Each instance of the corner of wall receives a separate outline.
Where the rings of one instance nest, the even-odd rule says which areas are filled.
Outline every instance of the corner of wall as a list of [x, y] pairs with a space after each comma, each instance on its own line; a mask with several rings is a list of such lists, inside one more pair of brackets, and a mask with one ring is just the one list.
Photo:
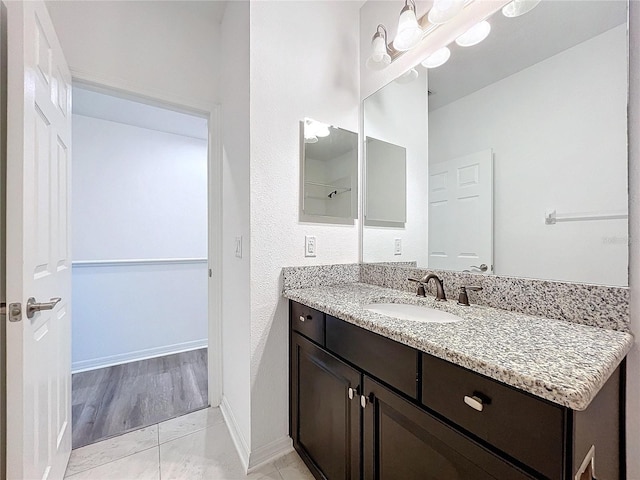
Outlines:
[[[637, 47], [640, 43], [640, 2], [629, 1], [629, 101], [628, 105], [629, 165], [628, 176], [629, 182], [629, 267], [631, 329], [637, 336], [640, 331], [640, 252], [639, 248], [640, 234], [640, 168], [640, 113], [640, 51]], [[627, 357], [626, 416], [627, 478], [633, 479], [640, 478], [640, 459], [637, 454], [640, 448], [640, 351], [637, 340]]]

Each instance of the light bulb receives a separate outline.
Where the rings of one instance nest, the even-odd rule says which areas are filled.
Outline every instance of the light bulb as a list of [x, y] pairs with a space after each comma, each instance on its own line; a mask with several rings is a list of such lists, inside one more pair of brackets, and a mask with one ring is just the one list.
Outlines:
[[447, 62], [451, 55], [451, 50], [447, 47], [442, 47], [423, 60], [421, 64], [427, 68], [435, 68], [440, 66]]
[[367, 67], [374, 70], [381, 70], [391, 63], [391, 59], [387, 51], [386, 38], [379, 32], [377, 32], [372, 39], [372, 53], [366, 63]]
[[514, 0], [502, 8], [502, 13], [507, 17], [516, 17], [524, 14], [528, 12], [534, 8], [539, 4], [541, 0]]
[[420, 41], [424, 33], [418, 24], [415, 12], [412, 6], [405, 4], [405, 6], [402, 10], [399, 18], [397, 32], [396, 36], [393, 41], [394, 48], [399, 51], [406, 51], [416, 46]]
[[461, 12], [465, 4], [465, 0], [435, 0], [434, 4], [428, 14], [428, 19], [431, 24], [443, 24], [453, 19], [457, 14]]
[[488, 36], [490, 32], [491, 28], [490, 24], [486, 21], [482, 21], [469, 29], [465, 33], [461, 35], [455, 40], [458, 45], [464, 47], [472, 46], [477, 44], [484, 40]]

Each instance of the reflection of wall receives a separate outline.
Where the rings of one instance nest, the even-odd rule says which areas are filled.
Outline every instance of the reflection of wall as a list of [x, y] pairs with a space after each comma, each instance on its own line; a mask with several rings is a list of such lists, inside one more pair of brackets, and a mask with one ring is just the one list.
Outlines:
[[[305, 161], [305, 182], [320, 183], [334, 186], [335, 188], [305, 183], [305, 214], [312, 215], [319, 215], [346, 218], [352, 218], [352, 195], [356, 190], [355, 175], [357, 171], [357, 151], [352, 151], [328, 160], [319, 160], [306, 156]], [[328, 194], [335, 190], [340, 192], [330, 198]], [[343, 191], [348, 188], [352, 189], [349, 191]]]
[[627, 220], [619, 220], [562, 223], [550, 227], [544, 224], [545, 209], [557, 209], [558, 213], [626, 211], [627, 205], [626, 113], [626, 27], [622, 25], [435, 111], [429, 116], [430, 162], [440, 161], [492, 147], [495, 154], [495, 270], [498, 274], [620, 285], [627, 284]]
[[[420, 264], [427, 264], [427, 218], [428, 206], [427, 195], [428, 173], [427, 92], [426, 77], [421, 66], [422, 73], [416, 81], [406, 84], [391, 83], [365, 101], [365, 135], [406, 148], [407, 190], [406, 222], [404, 228], [375, 227], [365, 226], [363, 232], [363, 254], [365, 262], [400, 261], [416, 261]], [[394, 238], [402, 238], [402, 255], [394, 255]]]

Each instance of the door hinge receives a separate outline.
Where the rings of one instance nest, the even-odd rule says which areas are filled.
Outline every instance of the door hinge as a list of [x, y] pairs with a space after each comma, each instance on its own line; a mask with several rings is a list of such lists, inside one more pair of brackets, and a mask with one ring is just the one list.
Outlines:
[[208, 269], [208, 275], [211, 279], [212, 275], [212, 269]]
[[4, 317], [8, 315], [9, 322], [18, 322], [22, 320], [22, 309], [20, 303], [9, 303], [8, 308], [6, 303], [2, 302], [0, 305], [0, 316]]

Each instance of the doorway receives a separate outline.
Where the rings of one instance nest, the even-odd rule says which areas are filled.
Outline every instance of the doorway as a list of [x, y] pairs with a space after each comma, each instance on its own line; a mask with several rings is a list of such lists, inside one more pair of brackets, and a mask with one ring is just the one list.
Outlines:
[[152, 104], [147, 100], [99, 88], [73, 85], [72, 192], [72, 303], [73, 311], [72, 344], [72, 403], [73, 449], [209, 406], [207, 362], [208, 332], [208, 208], [207, 204], [208, 120], [201, 116]]

